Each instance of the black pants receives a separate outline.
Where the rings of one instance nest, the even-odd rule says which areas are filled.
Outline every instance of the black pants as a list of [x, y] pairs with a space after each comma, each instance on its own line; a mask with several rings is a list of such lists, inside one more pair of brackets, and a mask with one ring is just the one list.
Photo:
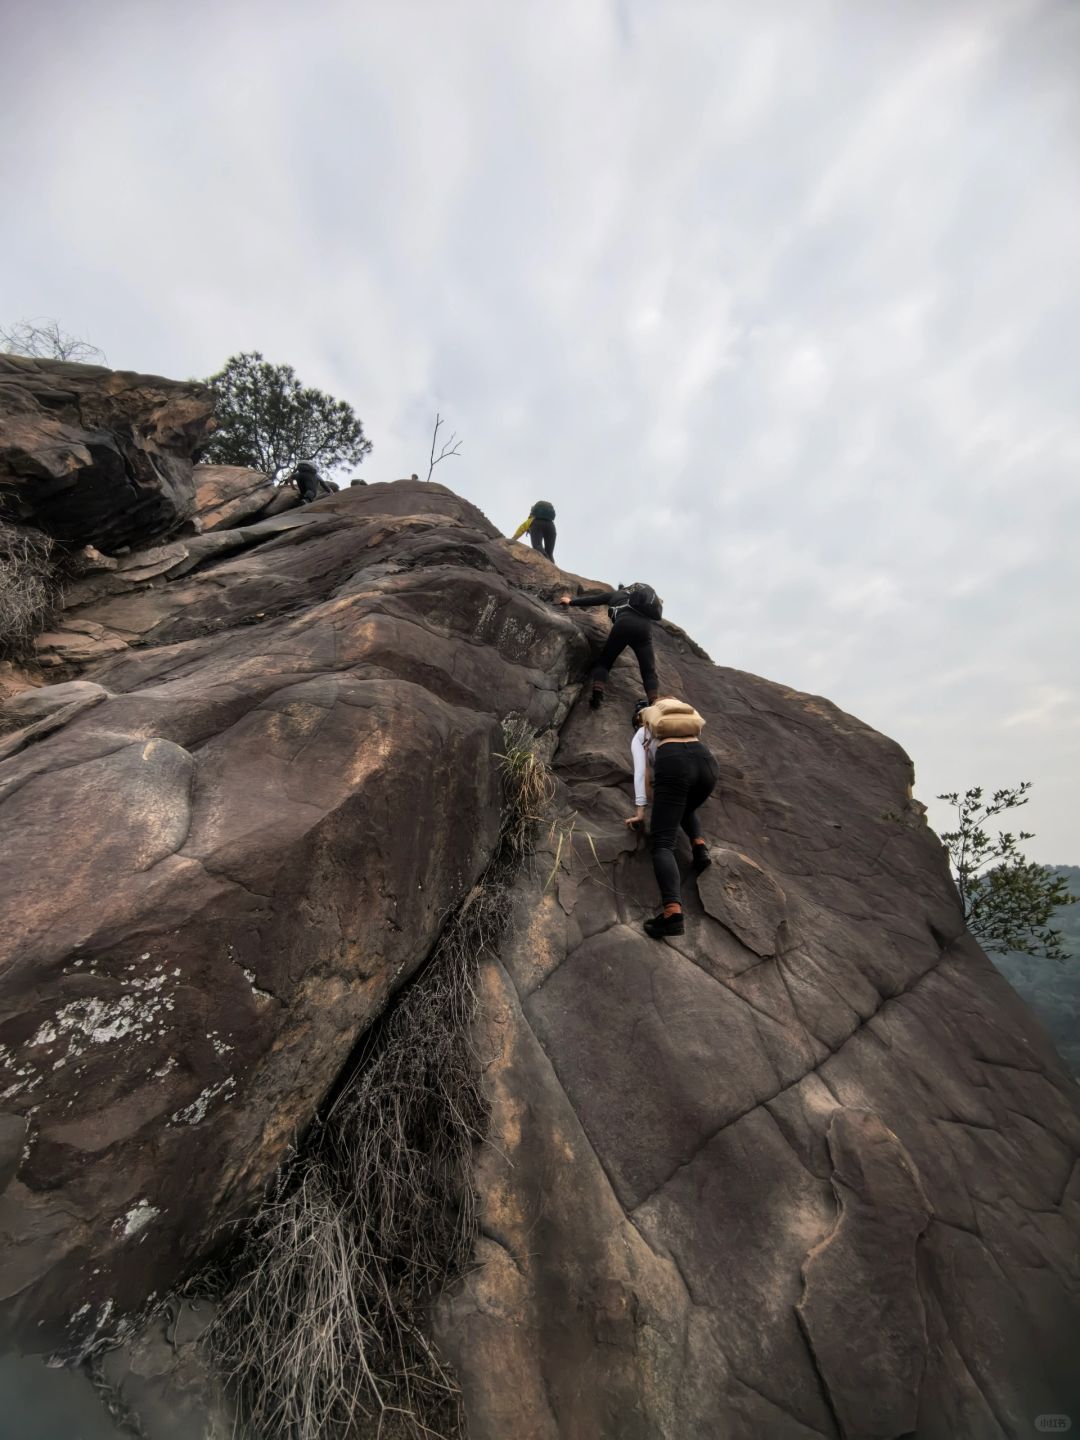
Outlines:
[[313, 503], [318, 497], [320, 483], [317, 478], [301, 476], [297, 478], [297, 487], [302, 504]]
[[553, 561], [556, 536], [556, 528], [553, 521], [538, 519], [533, 519], [528, 533], [534, 549], [542, 552], [547, 559]]
[[657, 699], [659, 685], [652, 636], [652, 621], [628, 607], [619, 612], [593, 672], [592, 681], [594, 689], [603, 689], [610, 670], [618, 657], [629, 645], [637, 658], [646, 695], [651, 700]]
[[694, 741], [685, 743], [661, 743], [657, 748], [653, 777], [653, 797], [650, 832], [654, 870], [664, 905], [681, 902], [680, 876], [675, 851], [679, 827], [685, 832], [693, 843], [702, 833], [697, 811], [713, 791], [718, 779], [718, 768], [714, 757], [703, 742]]

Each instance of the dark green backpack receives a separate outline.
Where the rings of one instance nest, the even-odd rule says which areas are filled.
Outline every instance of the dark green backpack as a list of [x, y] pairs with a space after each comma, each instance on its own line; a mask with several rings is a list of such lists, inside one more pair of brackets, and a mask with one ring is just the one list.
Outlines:
[[556, 514], [554, 506], [549, 502], [541, 500], [535, 503], [530, 512], [533, 519], [545, 521], [554, 521]]

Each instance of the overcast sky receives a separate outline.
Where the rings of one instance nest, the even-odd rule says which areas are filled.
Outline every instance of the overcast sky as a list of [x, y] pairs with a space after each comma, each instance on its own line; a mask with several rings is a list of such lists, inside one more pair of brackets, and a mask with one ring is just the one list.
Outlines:
[[539, 495], [558, 506], [560, 561], [607, 581], [647, 578], [715, 659], [827, 697], [897, 739], [913, 756], [922, 800], [945, 788], [1036, 782], [1025, 820], [1037, 860], [1080, 864], [1080, 348], [1080, 6], [1072, 0], [543, 0], [346, 0], [1, 2], [0, 83], [7, 119], [0, 133], [0, 322], [47, 315], [102, 347], [112, 365], [181, 377], [211, 373], [230, 353], [255, 347], [356, 406], [375, 447], [362, 472], [375, 481], [424, 471], [435, 409], [464, 437], [463, 454], [435, 472], [510, 532]]

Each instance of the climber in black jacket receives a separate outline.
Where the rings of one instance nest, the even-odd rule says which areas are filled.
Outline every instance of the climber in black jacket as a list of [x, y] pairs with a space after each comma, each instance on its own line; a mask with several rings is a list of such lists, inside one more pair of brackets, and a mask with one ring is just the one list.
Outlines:
[[561, 595], [559, 603], [568, 606], [607, 605], [612, 628], [592, 673], [591, 707], [596, 710], [603, 701], [608, 674], [615, 661], [627, 646], [632, 648], [637, 658], [645, 691], [651, 704], [660, 695], [652, 635], [653, 620], [643, 609], [651, 608], [659, 620], [662, 605], [651, 588], [640, 583], [608, 592], [592, 592], [572, 598], [567, 594]]
[[310, 461], [304, 461], [299, 463], [285, 483], [295, 483], [302, 504], [308, 504], [315, 501], [323, 484], [315, 466]]

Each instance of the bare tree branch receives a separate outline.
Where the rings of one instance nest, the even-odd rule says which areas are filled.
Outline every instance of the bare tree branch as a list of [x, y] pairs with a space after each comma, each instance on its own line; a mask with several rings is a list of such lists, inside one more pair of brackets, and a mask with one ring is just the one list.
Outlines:
[[429, 470], [426, 479], [430, 482], [433, 468], [444, 459], [459, 455], [462, 442], [458, 440], [456, 432], [452, 432], [450, 439], [444, 443], [437, 457], [435, 453], [439, 429], [444, 424], [441, 415], [437, 412], [432, 442]]
[[105, 362], [104, 352], [90, 343], [64, 332], [55, 320], [42, 318], [34, 321], [23, 321], [9, 327], [0, 327], [0, 349], [9, 353], [34, 358], [47, 358], [84, 363]]

